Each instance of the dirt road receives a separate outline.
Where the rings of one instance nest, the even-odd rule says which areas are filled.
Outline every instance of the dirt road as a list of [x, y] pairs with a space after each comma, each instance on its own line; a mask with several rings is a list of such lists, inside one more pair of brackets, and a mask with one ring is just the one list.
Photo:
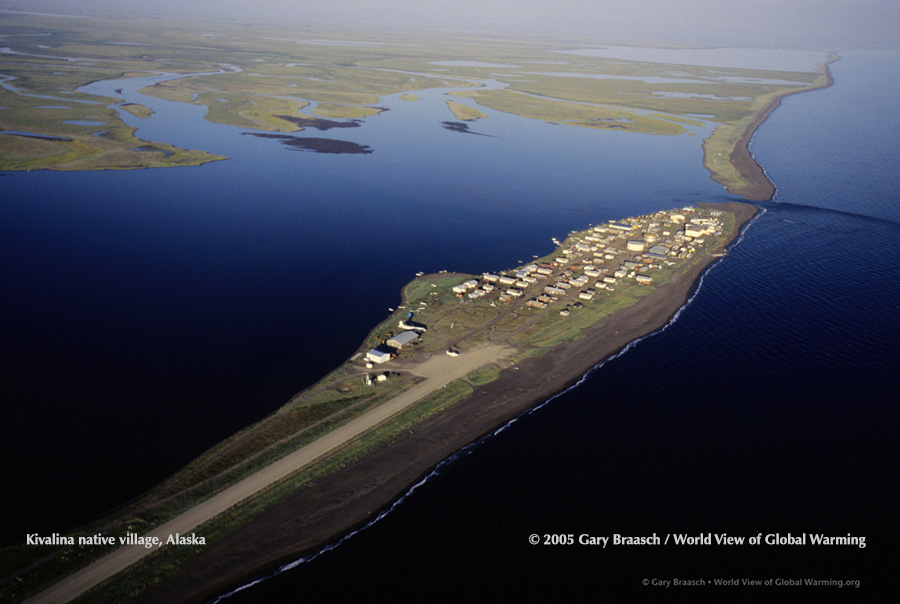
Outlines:
[[[380, 406], [283, 458], [144, 535], [149, 538], [157, 537], [163, 545], [171, 534], [189, 535], [200, 525], [293, 473], [327, 453], [355, 438], [378, 424], [453, 381], [509, 355], [513, 349], [496, 345], [485, 345], [456, 357], [436, 355], [422, 363], [406, 365], [404, 369], [427, 379]], [[139, 545], [121, 547], [27, 600], [28, 604], [56, 604], [70, 601], [101, 582], [115, 575], [156, 550]]]

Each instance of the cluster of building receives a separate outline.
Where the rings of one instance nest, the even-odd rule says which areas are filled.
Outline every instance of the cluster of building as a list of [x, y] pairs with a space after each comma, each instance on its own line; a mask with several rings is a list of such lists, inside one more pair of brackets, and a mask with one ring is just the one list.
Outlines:
[[[708, 236], [721, 235], [720, 212], [684, 208], [671, 211], [606, 223], [581, 232], [573, 232], [551, 257], [514, 269], [498, 273], [485, 273], [478, 279], [470, 279], [453, 287], [452, 291], [461, 301], [483, 299], [506, 304], [521, 300], [525, 306], [541, 309], [560, 301], [573, 301], [559, 311], [568, 316], [570, 306], [578, 308], [595, 299], [600, 290], [614, 290], [618, 283], [627, 280], [646, 285], [653, 284], [653, 272], [693, 256]], [[380, 345], [366, 352], [365, 361], [371, 365], [384, 363], [397, 356], [400, 350], [417, 342], [426, 327], [412, 322], [400, 321], [397, 335], [390, 334]]]
[[408, 329], [397, 334], [389, 336], [379, 346], [368, 351], [365, 356], [366, 363], [380, 364], [388, 361], [395, 357], [398, 351], [404, 347], [418, 341], [422, 330]]
[[652, 271], [693, 256], [698, 246], [704, 244], [707, 236], [720, 234], [721, 226], [717, 218], [722, 212], [685, 208], [603, 224], [582, 232], [572, 233], [552, 258], [498, 274], [486, 273], [479, 279], [471, 279], [452, 288], [458, 298], [472, 300], [489, 297], [503, 303], [526, 298], [524, 305], [539, 309], [564, 299], [593, 300], [600, 290], [613, 290], [620, 281], [630, 279], [640, 284], [653, 284]]

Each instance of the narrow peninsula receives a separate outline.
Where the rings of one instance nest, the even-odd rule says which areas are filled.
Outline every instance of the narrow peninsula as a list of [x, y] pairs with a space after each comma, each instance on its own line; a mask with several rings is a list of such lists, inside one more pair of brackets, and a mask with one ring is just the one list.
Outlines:
[[372, 331], [350, 360], [267, 418], [222, 442], [138, 501], [67, 536], [75, 539], [96, 534], [160, 546], [133, 545], [113, 546], [103, 542], [74, 545], [56, 539], [26, 550], [35, 557], [16, 592], [33, 596], [27, 602], [59, 602], [84, 594], [85, 601], [199, 601], [235, 586], [250, 576], [325, 545], [365, 522], [436, 465], [462, 447], [578, 380], [591, 367], [639, 338], [664, 326], [685, 302], [703, 270], [723, 254], [757, 210], [754, 205], [735, 203], [706, 204], [608, 222], [571, 233], [552, 253], [521, 266], [475, 275], [444, 273], [418, 276], [403, 289], [403, 302], [390, 317]]

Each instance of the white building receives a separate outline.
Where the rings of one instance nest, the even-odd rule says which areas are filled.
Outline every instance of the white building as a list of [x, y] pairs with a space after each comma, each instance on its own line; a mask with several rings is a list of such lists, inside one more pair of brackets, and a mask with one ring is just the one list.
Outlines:
[[391, 357], [390, 353], [376, 349], [372, 349], [367, 352], [365, 357], [367, 361], [374, 363], [380, 364], [389, 361]]
[[570, 284], [576, 287], [583, 287], [589, 282], [589, 278], [583, 275], [576, 278], [569, 279]]
[[470, 280], [458, 285], [453, 287], [452, 290], [455, 293], [464, 293], [469, 290], [474, 289], [478, 286], [478, 282], [475, 280]]

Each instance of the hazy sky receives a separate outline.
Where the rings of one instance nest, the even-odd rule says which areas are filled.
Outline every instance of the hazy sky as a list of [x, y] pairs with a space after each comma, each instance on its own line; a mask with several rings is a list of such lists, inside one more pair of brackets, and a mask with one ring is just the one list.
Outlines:
[[270, 18], [317, 25], [330, 23], [356, 25], [503, 31], [554, 36], [652, 38], [674, 41], [722, 44], [800, 46], [826, 49], [877, 46], [900, 47], [900, 1], [896, 0], [254, 0], [6, 0], [0, 0], [0, 7], [85, 13], [107, 10], [118, 15], [129, 12], [220, 20]]

